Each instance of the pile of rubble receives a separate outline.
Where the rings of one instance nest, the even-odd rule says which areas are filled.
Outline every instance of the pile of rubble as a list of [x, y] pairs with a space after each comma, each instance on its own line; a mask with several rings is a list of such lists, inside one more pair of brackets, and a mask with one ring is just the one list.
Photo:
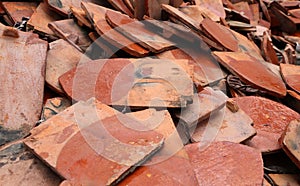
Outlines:
[[2, 1], [0, 11], [0, 79], [2, 86], [0, 90], [0, 185], [191, 185], [300, 185], [300, 33], [298, 27], [300, 23], [300, 1], [242, 0], [197, 0], [193, 1], [173, 0], [100, 0], [96, 1], [66, 0], [46, 0], [41, 2], [34, 1], [18, 2]]

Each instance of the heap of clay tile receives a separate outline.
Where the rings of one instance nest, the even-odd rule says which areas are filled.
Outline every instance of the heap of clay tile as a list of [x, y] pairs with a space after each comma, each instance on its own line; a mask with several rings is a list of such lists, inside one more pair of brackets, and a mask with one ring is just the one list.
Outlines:
[[300, 29], [300, 1], [238, 0], [100, 0], [96, 1], [66, 0], [23, 1], [0, 1], [0, 85], [0, 170], [0, 185], [106, 185], [208, 185], [300, 185]]

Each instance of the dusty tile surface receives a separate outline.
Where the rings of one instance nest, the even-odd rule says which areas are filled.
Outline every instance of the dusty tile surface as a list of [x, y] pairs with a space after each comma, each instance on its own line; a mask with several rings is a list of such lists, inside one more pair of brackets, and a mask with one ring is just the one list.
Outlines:
[[261, 153], [255, 149], [239, 144], [228, 142], [215, 142], [210, 145], [206, 148], [200, 150], [198, 142], [196, 143], [185, 146], [185, 148], [194, 170], [198, 181], [198, 183], [205, 185], [221, 185], [225, 183], [229, 185], [261, 185], [263, 181], [263, 163]]
[[[36, 34], [22, 32], [14, 30], [14, 31], [10, 28], [0, 25], [0, 42], [2, 43], [0, 46], [0, 62], [1, 89], [0, 87], [1, 96], [0, 100], [1, 104], [0, 118], [1, 136], [6, 137], [5, 133], [10, 134], [9, 130], [21, 130], [21, 132], [18, 136], [26, 135], [39, 119], [40, 114], [42, 107], [45, 71], [45, 66], [47, 46], [47, 42], [40, 40]], [[17, 34], [19, 38], [8, 36], [6, 35], [13, 34], [11, 33]]]
[[[32, 135], [25, 140], [25, 144], [32, 150], [52, 168], [56, 170], [61, 176], [70, 181], [83, 184], [101, 185], [105, 185], [115, 184], [124, 178], [125, 175], [132, 171], [139, 165], [145, 161], [156, 151], [163, 145], [163, 136], [154, 131], [140, 131], [136, 130], [142, 124], [123, 114], [119, 113], [115, 110], [92, 99], [86, 102], [79, 102], [66, 110], [48, 120], [38, 127], [31, 131]], [[63, 130], [63, 133], [58, 132]]]
[[299, 119], [300, 115], [296, 112], [283, 105], [265, 98], [259, 97], [249, 96], [251, 97], [246, 97], [234, 98], [238, 105], [246, 114], [250, 116], [254, 123], [253, 127], [257, 130], [257, 135], [253, 137], [250, 141], [246, 142], [246, 144], [255, 148], [259, 149], [263, 152], [268, 152], [281, 149], [278, 140], [283, 133], [285, 129], [291, 121], [295, 119]]
[[296, 65], [288, 64], [280, 64], [280, 67], [281, 73], [285, 81], [289, 87], [290, 87], [295, 91], [300, 94], [300, 66]]
[[143, 58], [139, 59], [116, 59], [102, 60], [98, 60], [86, 63], [77, 68], [71, 70], [60, 77], [60, 82], [64, 90], [68, 96], [76, 100], [86, 100], [94, 96], [104, 103], [111, 105], [118, 105], [139, 106], [146, 107], [150, 106], [157, 107], [178, 107], [185, 106], [193, 94], [192, 78], [186, 73], [190, 67], [188, 65], [187, 60], [180, 60], [175, 63], [169, 60], [163, 60]]
[[[286, 94], [286, 88], [284, 83], [273, 73], [266, 68], [261, 62], [257, 60], [253, 57], [249, 55], [244, 53], [224, 52], [212, 52], [217, 58], [220, 63], [232, 73], [238, 76], [242, 81], [262, 90], [266, 91], [270, 94], [280, 97], [284, 97]], [[254, 71], [249, 71], [249, 69], [257, 69]]]
[[[236, 143], [240, 143], [251, 137], [252, 137], [256, 134], [256, 130], [251, 126], [253, 123], [252, 119], [243, 111], [239, 108], [237, 112], [233, 112], [226, 107], [225, 109], [218, 112], [211, 116], [209, 119], [199, 123], [196, 128], [193, 132], [191, 136], [192, 141], [197, 142], [204, 142], [205, 140], [220, 141], [227, 141]], [[211, 135], [212, 131], [213, 131], [217, 130], [217, 131], [215, 136]], [[205, 133], [207, 131], [209, 135]]]

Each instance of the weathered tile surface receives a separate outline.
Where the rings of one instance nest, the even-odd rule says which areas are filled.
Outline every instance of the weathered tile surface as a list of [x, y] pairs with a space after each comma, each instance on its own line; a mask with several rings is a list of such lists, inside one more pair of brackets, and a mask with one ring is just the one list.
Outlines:
[[151, 160], [155, 162], [157, 158], [164, 158], [155, 156], [149, 161], [149, 165], [139, 167], [135, 172], [124, 179], [120, 184], [120, 186], [133, 185], [143, 185], [147, 186], [156, 185], [164, 185], [168, 186], [179, 185], [183, 186], [184, 185], [194, 186], [198, 185], [194, 172], [188, 157], [185, 151], [181, 149], [181, 151], [174, 155], [175, 156], [165, 158], [165, 160], [158, 163], [151, 164]]
[[148, 165], [149, 164], [154, 164], [165, 160], [164, 158], [173, 156], [175, 154], [183, 148], [183, 144], [174, 124], [170, 114], [167, 110], [156, 111], [155, 109], [146, 109], [146, 110], [134, 112], [127, 113], [128, 116], [140, 122], [141, 123], [143, 123], [141, 130], [153, 130], [157, 132], [158, 133], [163, 135], [165, 140], [163, 146], [158, 152], [155, 156], [159, 156], [155, 159], [157, 160], [153, 160], [149, 163], [145, 163]]
[[206, 185], [222, 185], [225, 183], [228, 185], [261, 185], [263, 181], [263, 161], [260, 152], [255, 149], [239, 144], [228, 142], [216, 142], [209, 145], [206, 149], [201, 149], [198, 143], [189, 144], [184, 147], [188, 155], [196, 175], [199, 184]]
[[78, 49], [79, 51], [84, 52], [88, 48], [91, 43], [91, 41], [89, 37], [88, 36], [88, 32], [76, 24], [73, 19], [64, 19], [66, 20], [54, 21], [49, 23], [48, 26], [56, 35], [62, 39], [66, 40], [72, 45]]
[[[227, 50], [235, 52], [238, 51], [238, 42], [234, 37], [232, 33], [229, 29], [224, 26], [220, 25], [221, 24], [216, 23], [208, 18], [207, 18], [203, 20], [200, 25], [203, 30], [217, 42], [219, 43]], [[226, 36], [226, 37], [223, 36], [227, 35]]]
[[86, 102], [79, 102], [66, 110], [49, 119], [41, 125], [32, 130], [32, 135], [25, 140], [25, 144], [32, 150], [51, 167], [57, 171], [62, 177], [78, 184], [87, 185], [106, 185], [115, 184], [136, 168], [135, 166], [139, 165], [145, 161], [156, 151], [162, 146], [163, 140], [163, 136], [153, 130], [147, 131], [140, 131], [138, 130], [143, 124], [105, 105], [100, 103], [93, 98]]
[[296, 65], [288, 64], [280, 64], [280, 67], [281, 73], [285, 81], [289, 87], [290, 87], [295, 91], [300, 94], [300, 66]]
[[0, 181], [0, 185], [6, 186], [15, 185], [19, 185], [24, 186], [28, 185], [37, 186], [43, 185], [44, 186], [52, 186], [60, 184], [61, 179], [45, 165], [40, 161], [36, 158], [35, 158], [33, 154], [26, 150], [22, 143], [17, 143], [8, 146], [0, 151], [0, 177], [1, 177]]
[[[212, 52], [217, 57], [218, 61], [232, 73], [236, 75], [244, 82], [269, 93], [269, 94], [280, 97], [284, 97], [286, 94], [286, 89], [285, 85], [281, 79], [277, 77], [274, 73], [269, 70], [259, 61], [255, 58], [247, 54], [239, 52]], [[250, 71], [249, 69], [256, 69]]]
[[37, 2], [1, 2], [3, 7], [5, 11], [8, 15], [13, 23], [21, 22], [22, 21], [22, 17], [31, 17], [31, 15], [35, 12], [33, 11], [37, 8], [38, 4]]
[[45, 79], [47, 83], [52, 89], [61, 94], [63, 94], [64, 93], [59, 83], [58, 78], [65, 73], [76, 66], [79, 62], [83, 62], [84, 58], [83, 54], [76, 49], [76, 48], [72, 46], [66, 41], [62, 39], [59, 39], [49, 44], [49, 50], [47, 54], [46, 73], [46, 75]]
[[153, 32], [145, 28], [144, 24], [143, 23], [136, 20], [132, 19], [125, 15], [120, 13], [111, 11], [107, 11], [106, 14], [106, 19], [111, 26], [124, 35], [134, 41], [134, 43], [138, 43], [142, 46], [146, 48], [155, 53], [158, 53], [175, 47], [173, 42], [169, 41], [165, 39]]
[[205, 86], [209, 84], [212, 84], [226, 77], [225, 76], [225, 75], [215, 59], [212, 56], [210, 52], [202, 51], [197, 51], [197, 52], [192, 49], [186, 49], [186, 51], [184, 51], [180, 49], [172, 49], [174, 50], [170, 50], [157, 54], [156, 56], [161, 59], [186, 59], [190, 61], [188, 62], [194, 66], [194, 76], [193, 80], [197, 87], [198, 86]]
[[144, 58], [138, 59], [119, 59], [107, 59], [92, 61], [73, 69], [61, 76], [59, 80], [63, 88], [67, 95], [75, 100], [86, 100], [92, 97], [95, 97], [103, 103], [111, 105], [124, 105], [140, 107], [147, 107], [151, 106], [156, 107], [184, 107], [191, 98], [193, 94], [193, 90], [192, 77], [188, 74], [190, 67], [186, 60], [179, 60], [175, 63], [175, 61]]
[[[47, 46], [47, 42], [40, 40], [36, 34], [22, 32], [0, 25], [0, 76], [1, 86], [0, 90], [1, 94], [0, 101], [0, 123], [1, 131], [0, 129], [1, 136], [5, 137], [10, 133], [9, 130], [21, 130], [19, 134], [14, 134], [18, 136], [26, 135], [39, 119], [40, 113], [42, 108], [45, 70], [45, 65]], [[0, 145], [2, 145], [4, 141], [0, 140]], [[12, 34], [16, 37], [11, 36]]]
[[30, 19], [28, 22], [28, 27], [37, 31], [37, 32], [49, 35], [53, 35], [54, 34], [48, 27], [48, 23], [62, 19], [60, 18], [62, 17], [58, 15], [50, 10], [46, 4], [47, 3], [41, 2], [30, 18]]
[[145, 49], [138, 44], [134, 42], [117, 31], [112, 28], [107, 22], [105, 18], [105, 13], [110, 9], [90, 3], [82, 3], [82, 5], [84, 9], [93, 23], [95, 27], [98, 34], [104, 39], [110, 43], [118, 49], [121, 49], [133, 56], [140, 57], [144, 57], [148, 55], [149, 51]]
[[257, 135], [250, 140], [245, 143], [250, 146], [258, 149], [264, 152], [268, 152], [278, 150], [281, 148], [278, 140], [290, 122], [295, 119], [299, 119], [300, 115], [294, 111], [283, 105], [265, 98], [259, 97], [251, 96], [247, 97], [234, 98], [238, 105], [246, 114], [250, 116], [254, 123], [253, 127], [257, 130]]
[[191, 135], [199, 122], [204, 120], [210, 117], [213, 112], [216, 112], [224, 107], [227, 97], [223, 92], [219, 91], [215, 91], [209, 87], [205, 87], [204, 90], [199, 93], [194, 95], [193, 99], [193, 103], [184, 108], [178, 113], [175, 116], [179, 118], [179, 122], [177, 128], [184, 144], [191, 138]]
[[299, 134], [300, 128], [300, 119], [296, 120], [294, 120], [289, 123], [285, 132], [282, 137], [282, 147], [283, 149], [293, 162], [300, 168], [300, 132]]
[[178, 9], [172, 6], [166, 4], [162, 4], [162, 9], [172, 16], [177, 19], [181, 22], [188, 26], [190, 28], [196, 31], [198, 31], [200, 29], [199, 24], [199, 22], [198, 22], [191, 17], [186, 14], [182, 12]]
[[195, 4], [201, 6], [202, 8], [207, 10], [207, 12], [211, 12], [217, 15], [221, 18], [225, 19], [226, 15], [223, 5], [223, 4], [222, 0], [217, 0], [213, 1], [207, 0], [195, 0]]
[[112, 6], [116, 8], [118, 10], [119, 10], [124, 13], [131, 17], [134, 17], [133, 12], [124, 4], [123, 0], [108, 0], [108, 2], [110, 2]]
[[206, 120], [199, 123], [196, 128], [191, 135], [191, 140], [194, 142], [218, 141], [227, 141], [236, 143], [240, 143], [252, 137], [256, 134], [256, 130], [251, 126], [253, 123], [252, 119], [243, 111], [239, 108], [237, 112], [233, 112], [226, 107], [225, 109], [213, 114], [210, 118]]

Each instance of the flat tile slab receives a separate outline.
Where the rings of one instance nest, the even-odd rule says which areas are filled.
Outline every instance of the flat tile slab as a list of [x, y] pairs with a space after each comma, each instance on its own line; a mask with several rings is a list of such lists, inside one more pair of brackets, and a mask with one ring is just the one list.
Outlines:
[[137, 57], [144, 57], [148, 55], [149, 51], [139, 45], [112, 28], [107, 22], [105, 18], [105, 13], [110, 9], [90, 3], [82, 3], [83, 9], [84, 9], [86, 13], [92, 21], [95, 27], [98, 34], [104, 39], [110, 43], [118, 49], [121, 49], [131, 55]]
[[150, 164], [155, 164], [164, 161], [174, 155], [183, 148], [183, 144], [174, 124], [172, 118], [170, 114], [167, 110], [163, 110], [157, 111], [154, 109], [148, 109], [140, 111], [127, 113], [126, 115], [138, 121], [144, 125], [141, 125], [141, 130], [153, 130], [162, 135], [163, 135], [164, 139], [164, 144], [162, 148], [153, 156], [159, 156], [154, 159], [148, 163], [145, 164], [146, 167]]
[[184, 51], [180, 49], [172, 49], [174, 50], [169, 50], [158, 54], [155, 56], [161, 59], [186, 59], [190, 61], [188, 62], [194, 66], [194, 76], [193, 80], [197, 87], [198, 86], [206, 86], [210, 84], [212, 84], [226, 77], [225, 76], [225, 75], [215, 59], [212, 56], [210, 52], [202, 51], [204, 52], [195, 51], [192, 49], [188, 49]]
[[216, 111], [220, 109], [225, 105], [227, 98], [227, 97], [223, 92], [219, 91], [215, 91], [211, 88], [209, 87], [205, 87], [204, 90], [199, 93], [194, 95], [193, 99], [193, 103], [188, 105], [188, 106], [181, 111], [181, 113], [177, 114], [177, 117], [188, 126], [189, 126], [189, 128], [195, 125], [199, 122], [204, 120], [208, 118], [213, 111]]
[[143, 124], [93, 99], [86, 102], [78, 102], [64, 111], [53, 117], [31, 131], [32, 135], [25, 140], [25, 144], [36, 154], [52, 168], [56, 170], [62, 177], [78, 184], [87, 185], [114, 185], [124, 178], [127, 174], [131, 172], [145, 161], [162, 146], [164, 140], [162, 135], [152, 130], [142, 131], [138, 130]]
[[188, 15], [182, 12], [178, 9], [172, 6], [166, 4], [162, 4], [162, 9], [175, 18], [190, 28], [196, 31], [199, 31], [200, 27], [199, 26], [199, 22]]
[[141, 22], [138, 21], [134, 19], [132, 19], [125, 15], [120, 13], [111, 11], [107, 11], [106, 14], [106, 19], [111, 26], [115, 28], [115, 30], [116, 30], [132, 40], [134, 43], [138, 43], [145, 48], [155, 53], [157, 53], [174, 48], [175, 46], [176, 45], [172, 42], [163, 38], [151, 30], [145, 28], [145, 25]]
[[205, 185], [262, 185], [264, 172], [263, 171], [263, 162], [262, 157], [260, 152], [255, 149], [239, 144], [228, 142], [216, 142], [209, 145], [206, 149], [201, 149], [198, 143], [189, 144], [184, 147], [188, 155], [196, 175], [198, 183]]
[[152, 164], [151, 161], [156, 161], [156, 158], [163, 158], [155, 156], [149, 161], [150, 165], [140, 167], [134, 172], [127, 177], [119, 184], [120, 186], [133, 185], [143, 185], [147, 186], [156, 185], [164, 185], [169, 186], [178, 185], [183, 186], [185, 185], [194, 186], [198, 185], [194, 172], [188, 157], [185, 151], [181, 150], [180, 152], [171, 157], [166, 158], [164, 161], [157, 163]]
[[277, 77], [274, 73], [269, 70], [259, 61], [255, 58], [245, 53], [239, 52], [213, 52], [213, 53], [221, 64], [232, 73], [237, 76], [245, 83], [251, 85], [255, 88], [265, 91], [270, 94], [279, 97], [284, 97], [286, 94], [286, 89], [285, 85], [281, 79]]
[[206, 8], [201, 6], [195, 5], [191, 5], [187, 6], [179, 7], [179, 10], [186, 14], [195, 20], [196, 20], [200, 23], [199, 24], [203, 21], [204, 18], [209, 18], [213, 21], [217, 22], [220, 21], [220, 17], [214, 13], [210, 11]]
[[84, 60], [84, 55], [66, 41], [62, 39], [59, 39], [49, 44], [49, 49], [47, 55], [46, 71], [46, 75], [45, 79], [47, 84], [55, 91], [61, 94], [64, 94], [63, 90], [62, 90], [58, 80], [61, 75], [62, 75], [71, 69], [75, 67], [76, 67], [79, 62]]
[[[42, 108], [44, 84], [46, 55], [48, 43], [38, 38], [38, 35], [31, 33], [27, 33], [15, 30], [10, 27], [6, 27], [0, 24], [0, 76], [1, 86], [0, 90], [1, 94], [0, 101], [0, 117], [1, 137], [7, 135], [4, 133], [9, 133], [9, 130], [21, 130], [20, 136], [28, 134], [29, 131], [39, 119], [40, 113]], [[4, 143], [0, 142], [0, 146]]]
[[59, 37], [67, 41], [72, 45], [78, 49], [79, 51], [84, 52], [89, 47], [92, 42], [88, 36], [88, 34], [89, 32], [76, 24], [73, 19], [67, 19], [58, 21], [50, 22], [48, 25], [48, 27]]
[[299, 134], [300, 128], [300, 119], [296, 120], [294, 120], [290, 122], [285, 132], [282, 137], [282, 147], [283, 149], [293, 162], [300, 168], [300, 132]]
[[5, 11], [11, 20], [13, 24], [18, 23], [16, 22], [21, 22], [23, 17], [31, 17], [38, 5], [38, 3], [36, 2], [1, 2], [2, 5]]
[[[207, 18], [203, 20], [200, 25], [203, 31], [212, 38], [218, 43], [222, 45], [225, 49], [225, 50], [230, 51], [237, 52], [238, 50], [238, 42], [234, 37], [231, 31], [227, 28], [213, 21], [208, 18]], [[223, 36], [227, 35], [226, 36], [226, 37]]]
[[270, 100], [265, 98], [259, 97], [250, 96], [246, 97], [234, 98], [238, 105], [246, 114], [250, 116], [254, 123], [253, 127], [257, 130], [257, 135], [250, 140], [245, 143], [250, 146], [258, 149], [264, 152], [269, 152], [278, 150], [281, 148], [278, 140], [290, 122], [295, 119], [299, 119], [300, 115], [294, 111], [287, 107], [279, 103]]
[[226, 15], [223, 5], [223, 4], [222, 0], [217, 0], [213, 1], [207, 0], [195, 0], [195, 4], [200, 6], [208, 11], [209, 11], [217, 15], [221, 18], [225, 19]]
[[214, 114], [208, 119], [199, 123], [196, 128], [191, 135], [191, 140], [194, 142], [200, 142], [223, 141], [227, 141], [235, 143], [240, 143], [256, 135], [256, 130], [251, 126], [253, 123], [252, 119], [243, 111], [239, 108], [236, 112], [232, 112], [232, 111], [226, 107], [225, 109], [218, 112]]
[[50, 10], [49, 9], [46, 3], [42, 2], [41, 2], [30, 18], [31, 19], [27, 22], [27, 26], [31, 29], [33, 29], [38, 32], [43, 34], [50, 35], [50, 36], [55, 34], [48, 28], [48, 23], [62, 19], [61, 16], [58, 15]]
[[227, 97], [223, 92], [219, 91], [215, 91], [209, 87], [205, 87], [204, 90], [199, 93], [194, 95], [193, 99], [193, 103], [188, 105], [186, 108], [181, 109], [180, 113], [176, 113], [176, 117], [179, 118], [179, 122], [177, 128], [184, 144], [191, 138], [191, 135], [195, 129], [198, 123], [210, 117], [213, 112], [216, 112], [224, 107]]
[[53, 98], [47, 99], [46, 103], [44, 104], [42, 114], [41, 119], [45, 121], [46, 120], [59, 113], [63, 111], [70, 106], [71, 106], [71, 101], [66, 98], [62, 97], [57, 97]]
[[57, 185], [61, 182], [61, 178], [49, 169], [49, 168], [36, 158], [35, 158], [33, 154], [27, 150], [22, 143], [17, 143], [9, 146], [1, 150], [0, 153], [1, 160], [0, 161], [0, 178], [1, 176], [0, 185], [26, 185], [39, 186], [41, 185], [46, 186], [50, 186]]
[[281, 73], [285, 81], [289, 87], [290, 87], [295, 91], [300, 94], [300, 66], [296, 65], [288, 64], [280, 64], [280, 67]]
[[188, 101], [192, 100], [193, 92], [193, 88], [192, 77], [187, 72], [192, 72], [186, 60], [164, 60], [147, 58], [135, 59], [116, 58], [107, 60], [107, 59], [92, 61], [71, 70], [61, 76], [59, 80], [62, 87], [68, 96], [75, 100], [86, 100], [92, 97], [95, 97], [103, 103], [111, 105], [125, 105], [135, 107], [185, 107]]

